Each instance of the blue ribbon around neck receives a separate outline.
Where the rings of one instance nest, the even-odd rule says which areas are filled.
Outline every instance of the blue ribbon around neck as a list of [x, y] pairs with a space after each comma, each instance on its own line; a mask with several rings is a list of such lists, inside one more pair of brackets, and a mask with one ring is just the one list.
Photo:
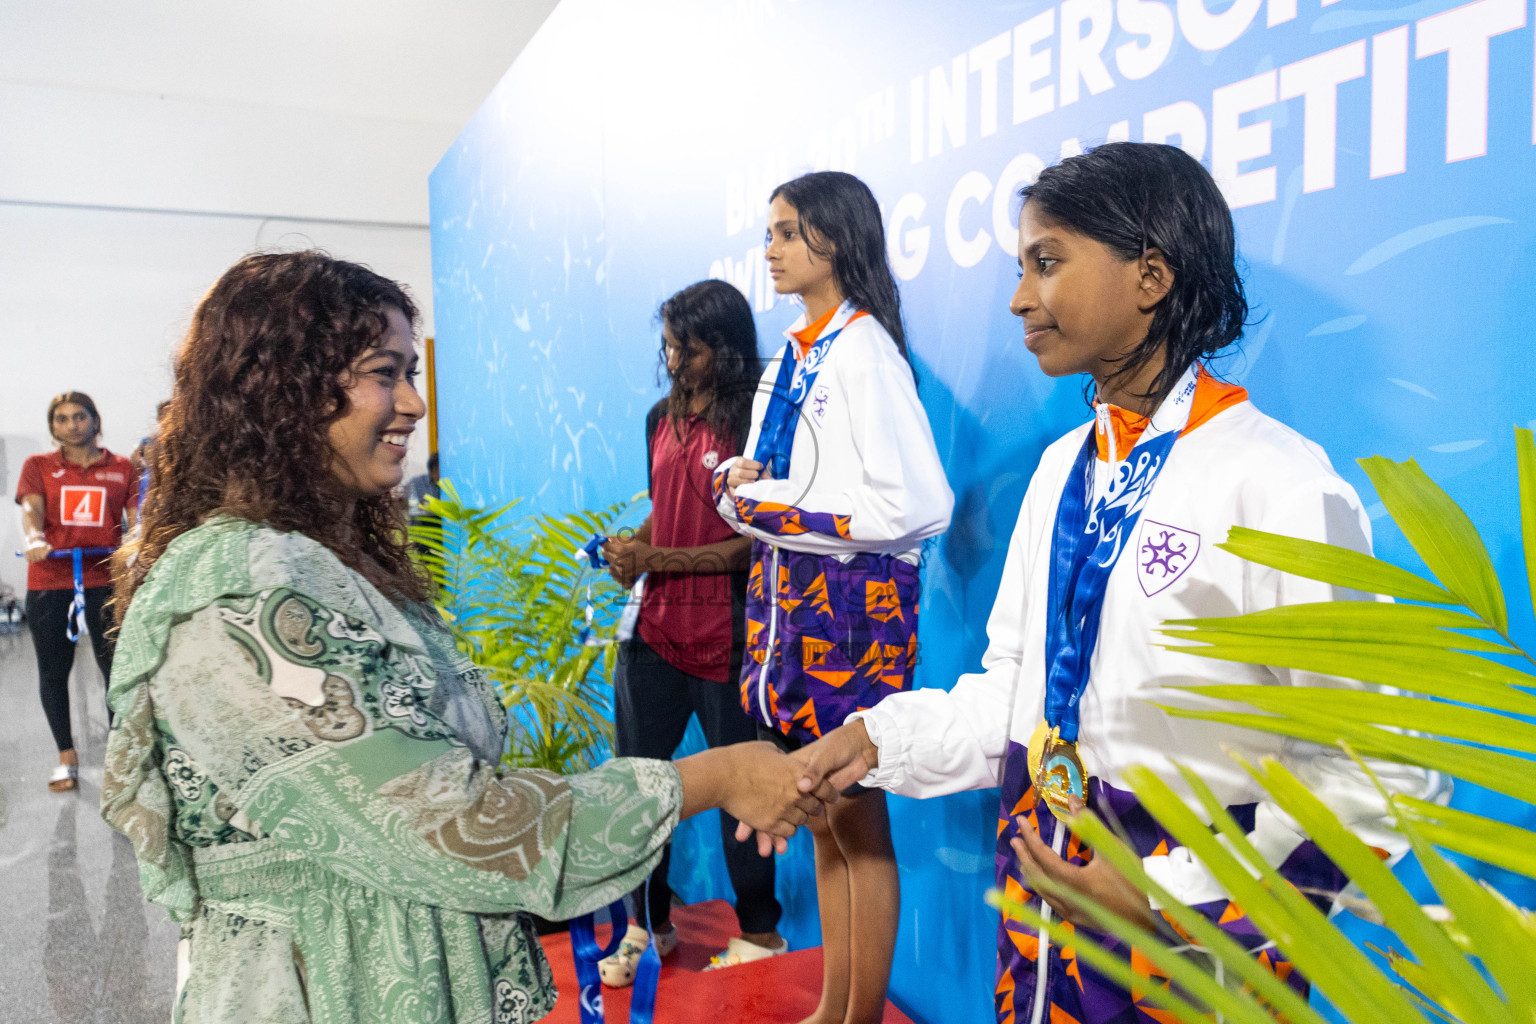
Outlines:
[[[602, 990], [598, 961], [617, 953], [624, 939], [628, 924], [628, 916], [623, 900], [610, 904], [609, 914], [612, 925], [612, 935], [607, 949], [598, 944], [595, 936], [594, 915], [588, 914], [572, 920], [570, 928], [576, 971], [579, 985], [579, 1004], [581, 1024], [601, 1024], [605, 1021], [602, 998]], [[654, 934], [649, 934], [650, 941], [639, 962], [631, 996], [630, 1024], [652, 1024], [661, 964]]]
[[[1051, 548], [1046, 656], [1046, 691], [1044, 713], [1047, 725], [1059, 729], [1061, 739], [1072, 744], [1078, 739], [1080, 700], [1088, 685], [1091, 659], [1099, 632], [1103, 602], [1108, 580], [1124, 548], [1128, 545], [1140, 515], [1182, 429], [1182, 424], [1135, 445], [1124, 461], [1109, 467], [1113, 474], [1106, 495], [1092, 500], [1097, 457], [1096, 431], [1090, 430], [1072, 467], [1057, 510]], [[1187, 374], [1177, 387], [1182, 402], [1191, 400], [1195, 379]]]
[[788, 479], [791, 453], [800, 410], [817, 376], [830, 346], [851, 320], [851, 316], [842, 326], [819, 337], [809, 352], [801, 359], [794, 358], [797, 348], [795, 340], [788, 341], [781, 355], [778, 373], [765, 415], [753, 459], [766, 467], [770, 476], [779, 480]]

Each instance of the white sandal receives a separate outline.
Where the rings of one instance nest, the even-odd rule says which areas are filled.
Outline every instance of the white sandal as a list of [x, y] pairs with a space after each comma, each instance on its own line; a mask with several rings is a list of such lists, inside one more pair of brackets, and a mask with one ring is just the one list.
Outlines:
[[60, 792], [75, 790], [78, 786], [78, 764], [58, 764], [50, 775], [48, 786], [51, 791]]
[[[649, 946], [649, 935], [645, 928], [637, 924], [630, 924], [617, 952], [599, 961], [598, 965], [600, 977], [603, 985], [610, 988], [623, 988], [633, 984], [637, 972], [638, 962]], [[678, 935], [675, 927], [656, 936], [658, 954], [663, 958], [671, 954], [678, 945]]]
[[789, 948], [787, 939], [782, 939], [779, 946], [770, 948], [761, 946], [739, 937], [732, 937], [725, 950], [710, 959], [710, 963], [702, 969], [708, 971], [716, 970], [768, 958], [786, 953]]

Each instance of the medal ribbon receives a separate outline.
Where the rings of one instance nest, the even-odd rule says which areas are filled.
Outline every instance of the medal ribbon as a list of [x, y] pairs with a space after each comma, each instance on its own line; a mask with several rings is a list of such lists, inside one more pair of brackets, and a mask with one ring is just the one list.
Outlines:
[[845, 301], [828, 325], [838, 324], [837, 329], [826, 330], [803, 358], [795, 359], [797, 342], [793, 339], [788, 341], [781, 355], [778, 373], [769, 401], [753, 458], [768, 468], [768, 475], [780, 480], [788, 478], [791, 451], [800, 409], [816, 378], [832, 343], [849, 322], [864, 314]]
[[[570, 921], [570, 930], [579, 989], [579, 1012], [581, 1024], [604, 1024], [605, 1019], [598, 961], [616, 953], [625, 938], [629, 918], [622, 899], [610, 905], [609, 914], [612, 925], [612, 936], [607, 949], [597, 943], [594, 928], [594, 915], [587, 914]], [[650, 944], [640, 959], [633, 988], [630, 1017], [631, 1024], [652, 1024], [661, 963], [654, 935], [650, 935]]]
[[[83, 581], [83, 558], [111, 555], [117, 549], [109, 547], [93, 547], [56, 550], [49, 553], [48, 558], [72, 558], [73, 578], [73, 599], [66, 615], [66, 636], [70, 643], [77, 642], [79, 637], [86, 629], [85, 616], [85, 589]], [[24, 554], [18, 551], [17, 555]]]
[[66, 627], [66, 637], [72, 643], [76, 642], [85, 629], [85, 590], [83, 582], [83, 548], [73, 548], [72, 553], [74, 595], [67, 614]]
[[[574, 556], [578, 562], [584, 560], [593, 570], [600, 570], [606, 567], [608, 563], [601, 549], [606, 540], [603, 534], [594, 534], [582, 549], [576, 552]], [[579, 642], [584, 646], [605, 646], [609, 641], [594, 640], [592, 635], [595, 612], [589, 583], [586, 590], [586, 603], [584, 608], [585, 626], [579, 637]]]
[[1046, 655], [1045, 721], [1069, 744], [1078, 739], [1080, 702], [1088, 683], [1091, 658], [1098, 636], [1104, 596], [1108, 581], [1179, 435], [1187, 424], [1198, 378], [1198, 366], [1191, 366], [1158, 408], [1130, 453], [1119, 462], [1106, 404], [1098, 407], [1099, 424], [1109, 435], [1111, 477], [1106, 493], [1095, 500], [1093, 482], [1097, 459], [1096, 430], [1090, 430], [1071, 469], [1057, 510], [1051, 547]]
[[[73, 644], [86, 629], [85, 616], [85, 590], [83, 580], [83, 557], [109, 556], [117, 549], [109, 547], [95, 547], [54, 550], [48, 554], [47, 558], [73, 558], [73, 599], [66, 615], [66, 638]], [[16, 556], [23, 556], [25, 552], [17, 551]]]

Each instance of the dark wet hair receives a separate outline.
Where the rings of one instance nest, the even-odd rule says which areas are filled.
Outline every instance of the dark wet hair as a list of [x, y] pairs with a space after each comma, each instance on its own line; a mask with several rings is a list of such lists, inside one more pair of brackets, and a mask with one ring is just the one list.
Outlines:
[[137, 588], [172, 540], [220, 512], [313, 538], [390, 597], [420, 603], [428, 598], [427, 582], [410, 558], [402, 504], [388, 494], [348, 502], [335, 485], [328, 427], [349, 410], [346, 386], [352, 364], [387, 334], [389, 310], [397, 310], [415, 327], [418, 310], [402, 286], [362, 266], [312, 251], [247, 255], [224, 273], [200, 303], [175, 360], [174, 389], [149, 456], [153, 484], [141, 510], [141, 535], [114, 555], [114, 598], [120, 623]]
[[[718, 438], [732, 437], [738, 447], [746, 443], [746, 436], [736, 436], [750, 419], [751, 406], [762, 370], [758, 352], [755, 320], [746, 297], [732, 284], [710, 278], [685, 287], [661, 303], [656, 315], [683, 348], [685, 360], [700, 344], [713, 352], [712, 367], [709, 380], [692, 380], [688, 375], [670, 376], [672, 385], [666, 400], [667, 415], [674, 429], [690, 412], [691, 401], [698, 394], [712, 394], [712, 401], [702, 415], [709, 430]], [[661, 352], [661, 373], [668, 373], [664, 343]]]
[[94, 402], [88, 394], [76, 391], [68, 391], [55, 396], [49, 403], [47, 413], [47, 420], [49, 436], [57, 440], [53, 432], [53, 415], [59, 406], [65, 404], [75, 404], [86, 410], [91, 416], [95, 424], [96, 435], [100, 435], [102, 428], [102, 423], [100, 415]]
[[899, 292], [888, 262], [884, 223], [874, 194], [862, 180], [846, 172], [828, 171], [808, 173], [777, 186], [770, 196], [770, 200], [781, 197], [797, 210], [805, 243], [814, 255], [831, 263], [833, 275], [844, 297], [876, 319], [894, 341], [899, 352], [910, 363], [902, 320]]
[[1229, 207], [1206, 168], [1177, 146], [1149, 143], [1118, 142], [1105, 144], [1045, 169], [1034, 183], [1019, 190], [1024, 203], [1035, 203], [1045, 216], [1107, 246], [1125, 261], [1137, 260], [1153, 248], [1162, 254], [1174, 276], [1172, 287], [1156, 308], [1146, 337], [1112, 376], [1135, 373], [1166, 345], [1166, 362], [1146, 396], [1160, 402], [1192, 363], [1214, 356], [1240, 338], [1250, 311], [1236, 263], [1235, 235]]

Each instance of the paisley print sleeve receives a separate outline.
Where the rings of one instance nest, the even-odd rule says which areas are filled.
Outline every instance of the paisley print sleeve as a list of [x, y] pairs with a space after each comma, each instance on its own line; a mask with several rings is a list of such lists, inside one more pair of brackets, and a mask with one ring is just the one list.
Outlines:
[[589, 773], [566, 777], [539, 771], [503, 771], [460, 736], [433, 692], [438, 683], [433, 659], [425, 649], [386, 639], [375, 626], [328, 608], [305, 594], [280, 588], [254, 595], [222, 598], [173, 626], [162, 665], [151, 681], [158, 730], [169, 754], [161, 762], [169, 788], [180, 797], [213, 786], [233, 805], [241, 829], [319, 862], [341, 876], [408, 899], [470, 912], [499, 913], [525, 909], [552, 918], [570, 917], [610, 902], [642, 881], [661, 856], [681, 807], [681, 784], [669, 763], [617, 760]]

